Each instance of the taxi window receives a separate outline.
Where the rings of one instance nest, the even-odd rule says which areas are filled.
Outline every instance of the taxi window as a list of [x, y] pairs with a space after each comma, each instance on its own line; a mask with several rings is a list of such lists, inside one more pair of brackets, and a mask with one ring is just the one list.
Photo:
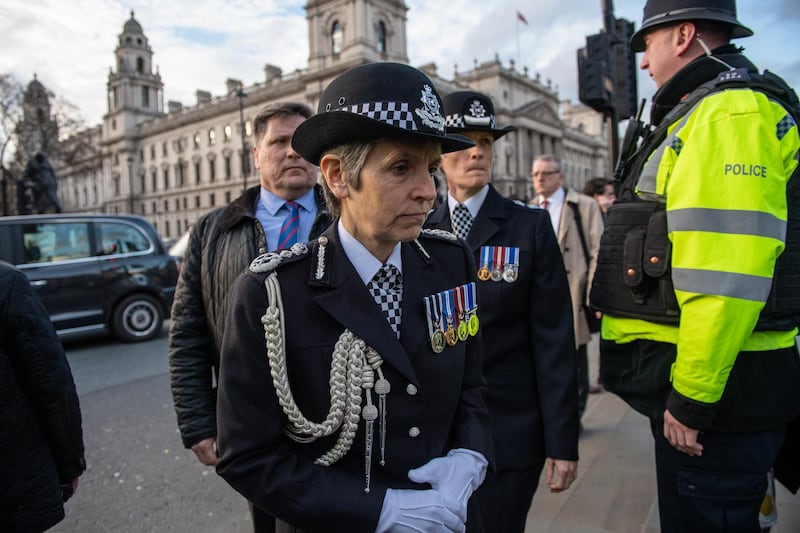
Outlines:
[[150, 243], [144, 233], [135, 227], [127, 224], [112, 222], [96, 222], [97, 240], [99, 244], [99, 255], [107, 255], [148, 251], [150, 248]]
[[23, 243], [24, 249], [23, 264], [27, 264], [74, 259], [86, 258], [91, 256], [88, 224], [84, 222], [69, 222], [67, 223], [51, 223], [27, 224], [23, 226]]

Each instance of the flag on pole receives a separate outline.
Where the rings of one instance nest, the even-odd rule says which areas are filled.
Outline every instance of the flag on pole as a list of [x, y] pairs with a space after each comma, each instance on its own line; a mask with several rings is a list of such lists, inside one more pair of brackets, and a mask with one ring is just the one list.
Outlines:
[[527, 25], [528, 25], [528, 22], [524, 16], [518, 11], [517, 12], [517, 16], [518, 20]]

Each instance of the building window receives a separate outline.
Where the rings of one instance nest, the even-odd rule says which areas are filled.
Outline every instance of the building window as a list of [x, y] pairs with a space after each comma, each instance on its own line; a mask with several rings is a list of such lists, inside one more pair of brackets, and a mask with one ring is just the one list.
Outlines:
[[146, 204], [144, 203], [142, 203], [140, 207], [141, 213], [142, 215], [146, 214]]
[[168, 212], [168, 200], [166, 199], [164, 199], [163, 203], [164, 207], [164, 211], [167, 212]]
[[146, 108], [150, 107], [149, 98], [149, 88], [145, 86], [144, 86], [140, 89], [142, 89], [142, 106]]
[[171, 236], [170, 231], [170, 224], [168, 220], [164, 222], [165, 226], [165, 235], [168, 239]]
[[332, 44], [332, 52], [335, 56], [342, 52], [343, 44], [343, 30], [338, 20], [333, 22], [331, 34]]
[[201, 183], [201, 166], [199, 161], [198, 161], [194, 163], [195, 184], [198, 185]]
[[231, 160], [230, 156], [225, 156], [224, 159], [224, 165], [225, 179], [228, 180], [231, 178]]
[[215, 159], [211, 159], [210, 161], [209, 159], [209, 182], [212, 183], [215, 181], [216, 176]]
[[119, 176], [114, 176], [113, 181], [113, 186], [114, 196], [119, 196], [120, 194], [120, 180]]
[[[250, 175], [250, 163], [249, 154], [245, 153], [243, 158], [241, 158], [242, 164], [243, 164], [242, 173], [245, 177]], [[240, 156], [242, 152], [240, 150]]]
[[230, 124], [226, 124], [223, 129], [224, 135], [224, 141], [228, 142], [231, 138], [232, 132], [232, 128]]
[[157, 191], [157, 171], [153, 170], [151, 174], [152, 188], [153, 192]]
[[232, 196], [230, 191], [226, 191], [225, 194], [225, 200], [226, 204], [229, 204], [231, 201], [231, 196]]
[[216, 141], [216, 137], [215, 130], [211, 128], [208, 132], [208, 141], [211, 146], [215, 145]]
[[146, 193], [146, 176], [143, 172], [140, 176], [140, 186], [142, 193]]
[[[184, 196], [182, 200], [183, 208], [186, 209], [187, 209], [187, 197]], [[186, 224], [188, 228], [188, 221]]]
[[184, 183], [184, 163], [179, 161], [176, 165], [177, 183], [177, 187], [183, 187]]
[[201, 208], [200, 199], [199, 195], [196, 195], [195, 198], [195, 207], [197, 208]]
[[155, 201], [154, 200], [151, 204], [151, 209], [152, 207], [151, 213], [155, 214], [157, 210], [157, 205]]
[[167, 143], [165, 140], [162, 144], [162, 156], [166, 157], [168, 154], [167, 147]]
[[196, 132], [193, 138], [194, 144], [194, 148], [196, 149], [200, 147], [201, 137], [199, 132]]
[[155, 153], [155, 145], [151, 145], [150, 150], [150, 159], [153, 160], [154, 160], [156, 156]]
[[209, 205], [210, 207], [214, 207], [215, 205], [215, 195], [214, 193], [210, 193], [209, 196]]
[[163, 179], [164, 191], [169, 190], [170, 185], [169, 182], [169, 167], [163, 169]]
[[386, 51], [386, 31], [385, 24], [381, 21], [379, 21], [377, 29], [377, 48], [379, 53], [384, 54]]
[[179, 198], [175, 198], [175, 209], [178, 210], [180, 209], [180, 200]]
[[144, 59], [141, 57], [137, 57], [137, 71], [140, 75], [144, 73]]

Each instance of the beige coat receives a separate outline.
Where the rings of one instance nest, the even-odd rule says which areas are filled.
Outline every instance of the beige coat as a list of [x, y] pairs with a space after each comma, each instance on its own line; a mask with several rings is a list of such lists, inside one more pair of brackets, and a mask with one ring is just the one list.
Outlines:
[[[565, 201], [563, 205], [557, 238], [562, 254], [568, 278], [573, 310], [576, 347], [588, 343], [591, 336], [584, 312], [584, 306], [589, 300], [590, 282], [595, 272], [601, 235], [604, 227], [601, 212], [595, 200], [572, 189], [565, 188]], [[584, 230], [584, 234], [590, 257], [590, 263], [587, 267], [573, 210], [569, 203], [577, 204]], [[536, 198], [537, 205], [541, 198]]]

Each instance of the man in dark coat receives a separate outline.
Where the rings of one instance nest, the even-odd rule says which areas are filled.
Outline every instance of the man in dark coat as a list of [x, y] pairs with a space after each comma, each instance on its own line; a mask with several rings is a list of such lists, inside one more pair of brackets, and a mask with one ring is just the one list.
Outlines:
[[[482, 481], [493, 455], [481, 368], [481, 344], [473, 297], [452, 307], [456, 295], [474, 294], [475, 267], [469, 250], [449, 233], [419, 233], [436, 196], [432, 178], [442, 153], [470, 146], [468, 139], [446, 135], [440, 100], [427, 76], [410, 66], [392, 63], [374, 63], [350, 69], [335, 79], [321, 94], [318, 114], [299, 126], [291, 143], [300, 154], [318, 165], [325, 178], [326, 199], [338, 221], [314, 242], [258, 258], [234, 286], [222, 350], [218, 410], [220, 457], [217, 472], [256, 505], [304, 532], [351, 533], [482, 531], [477, 509], [469, 498]], [[473, 335], [458, 340], [449, 326], [454, 324], [457, 309], [470, 312]]]
[[546, 477], [552, 491], [560, 491], [569, 487], [577, 475], [577, 444], [578, 428], [575, 353], [569, 288], [559, 247], [546, 212], [527, 208], [501, 196], [490, 183], [494, 141], [511, 131], [513, 127], [497, 128], [493, 104], [486, 95], [470, 91], [460, 91], [444, 97], [444, 108], [449, 130], [472, 138], [476, 146], [462, 151], [443, 155], [442, 167], [448, 183], [448, 198], [428, 219], [426, 227], [453, 230], [468, 243], [478, 264], [478, 289], [484, 345], [484, 373], [488, 382], [488, 401], [496, 450], [497, 474], [490, 473], [477, 494], [486, 531], [502, 533], [522, 532], [542, 468], [547, 464]]
[[[214, 467], [218, 460], [216, 449], [216, 381], [228, 299], [233, 282], [259, 254], [278, 249], [284, 240], [303, 242], [316, 237], [330, 224], [330, 217], [319, 186], [315, 186], [317, 170], [296, 153], [289, 144], [295, 127], [311, 115], [311, 109], [302, 104], [284, 103], [265, 107], [254, 120], [255, 146], [253, 150], [256, 166], [261, 176], [261, 184], [246, 191], [229, 205], [205, 214], [192, 227], [172, 310], [169, 339], [169, 355], [172, 392], [183, 444], [194, 451], [201, 463]], [[256, 533], [274, 532], [274, 520], [254, 510], [254, 526]], [[292, 228], [291, 205], [297, 210], [296, 223]], [[287, 217], [292, 231], [281, 233]]]
[[0, 262], [0, 422], [0, 530], [8, 533], [41, 532], [60, 522], [65, 516], [63, 503], [77, 490], [78, 478], [85, 469], [84, 452], [79, 404], [71, 372], [65, 354], [46, 311], [34, 293], [26, 276], [8, 263]]

